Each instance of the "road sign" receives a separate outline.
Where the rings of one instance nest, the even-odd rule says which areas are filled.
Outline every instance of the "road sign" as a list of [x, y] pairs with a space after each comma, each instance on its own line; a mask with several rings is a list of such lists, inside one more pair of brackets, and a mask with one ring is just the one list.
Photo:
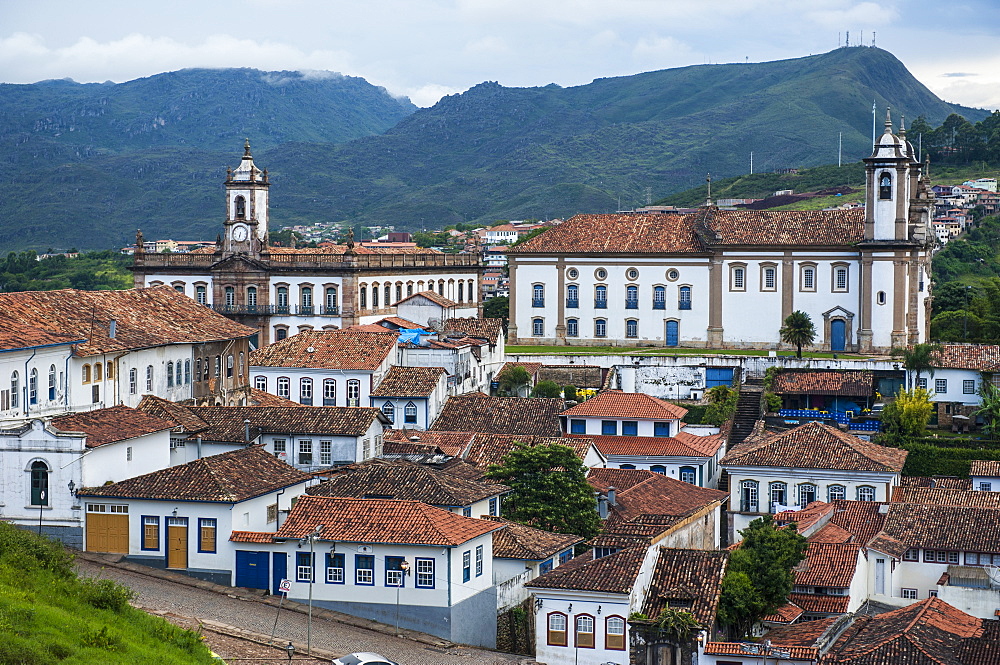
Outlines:
[[286, 594], [290, 591], [291, 587], [291, 581], [288, 579], [282, 579], [279, 584], [279, 591]]

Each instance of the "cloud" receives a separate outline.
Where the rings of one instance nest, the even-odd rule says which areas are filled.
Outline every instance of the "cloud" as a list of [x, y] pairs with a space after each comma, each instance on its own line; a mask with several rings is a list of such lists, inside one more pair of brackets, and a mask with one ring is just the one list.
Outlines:
[[436, 84], [429, 84], [406, 90], [403, 93], [416, 105], [422, 107], [427, 107], [432, 106], [443, 97], [448, 95], [462, 92], [465, 88], [459, 88]]
[[967, 77], [974, 77], [979, 75], [975, 73], [959, 72], [949, 72], [941, 74], [941, 76], [946, 77], [952, 78]]

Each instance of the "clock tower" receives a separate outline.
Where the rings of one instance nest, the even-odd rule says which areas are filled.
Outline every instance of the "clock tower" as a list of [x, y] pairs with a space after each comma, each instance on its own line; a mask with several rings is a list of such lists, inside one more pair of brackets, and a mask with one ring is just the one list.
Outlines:
[[225, 183], [227, 208], [222, 248], [226, 254], [241, 253], [256, 254], [266, 245], [268, 218], [268, 197], [269, 181], [267, 171], [262, 171], [255, 166], [251, 153], [249, 140], [246, 140], [242, 161], [235, 170], [228, 169]]

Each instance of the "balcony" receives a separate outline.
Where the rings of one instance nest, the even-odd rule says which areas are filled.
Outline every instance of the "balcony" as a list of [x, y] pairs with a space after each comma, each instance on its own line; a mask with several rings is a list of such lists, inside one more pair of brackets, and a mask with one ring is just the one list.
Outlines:
[[689, 301], [680, 301], [678, 304], [678, 309], [681, 310], [691, 310], [691, 302]]
[[595, 306], [594, 304], [595, 309], [607, 309], [607, 300], [603, 299], [599, 299], [595, 300]]
[[340, 311], [338, 307], [296, 306], [294, 312], [289, 305], [259, 305], [218, 304], [210, 306], [215, 312], [225, 315], [246, 315], [251, 316], [268, 315], [328, 316], [340, 316]]
[[628, 309], [637, 309], [639, 308], [637, 299], [626, 299], [626, 303], [625, 308]]
[[574, 309], [579, 308], [579, 300], [577, 299], [567, 299], [566, 303], [566, 307], [568, 308], [572, 308]]
[[654, 299], [653, 304], [653, 310], [665, 310], [665, 301], [655, 301]]
[[544, 307], [544, 298], [532, 298], [532, 307], [536, 308], [540, 308]]

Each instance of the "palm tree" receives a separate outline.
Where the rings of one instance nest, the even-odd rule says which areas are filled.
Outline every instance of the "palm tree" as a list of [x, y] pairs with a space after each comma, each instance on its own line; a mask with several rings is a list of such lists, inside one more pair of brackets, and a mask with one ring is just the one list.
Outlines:
[[499, 387], [501, 392], [506, 395], [520, 397], [522, 389], [530, 385], [531, 379], [530, 373], [522, 366], [518, 365], [514, 365], [502, 371], [499, 377]]
[[908, 348], [894, 348], [891, 352], [892, 356], [902, 358], [904, 368], [914, 373], [915, 384], [919, 384], [922, 371], [927, 371], [931, 378], [934, 374], [935, 355], [940, 352], [942, 348], [939, 344], [921, 343]]
[[982, 416], [984, 420], [983, 432], [992, 439], [996, 439], [1000, 429], [1000, 389], [990, 383], [983, 382], [981, 388], [981, 403], [980, 408], [973, 412], [973, 416]]
[[802, 358], [802, 346], [812, 344], [815, 338], [816, 334], [815, 328], [808, 314], [800, 310], [796, 310], [786, 317], [780, 330], [780, 335], [783, 342], [795, 345], [797, 349], [797, 358]]

